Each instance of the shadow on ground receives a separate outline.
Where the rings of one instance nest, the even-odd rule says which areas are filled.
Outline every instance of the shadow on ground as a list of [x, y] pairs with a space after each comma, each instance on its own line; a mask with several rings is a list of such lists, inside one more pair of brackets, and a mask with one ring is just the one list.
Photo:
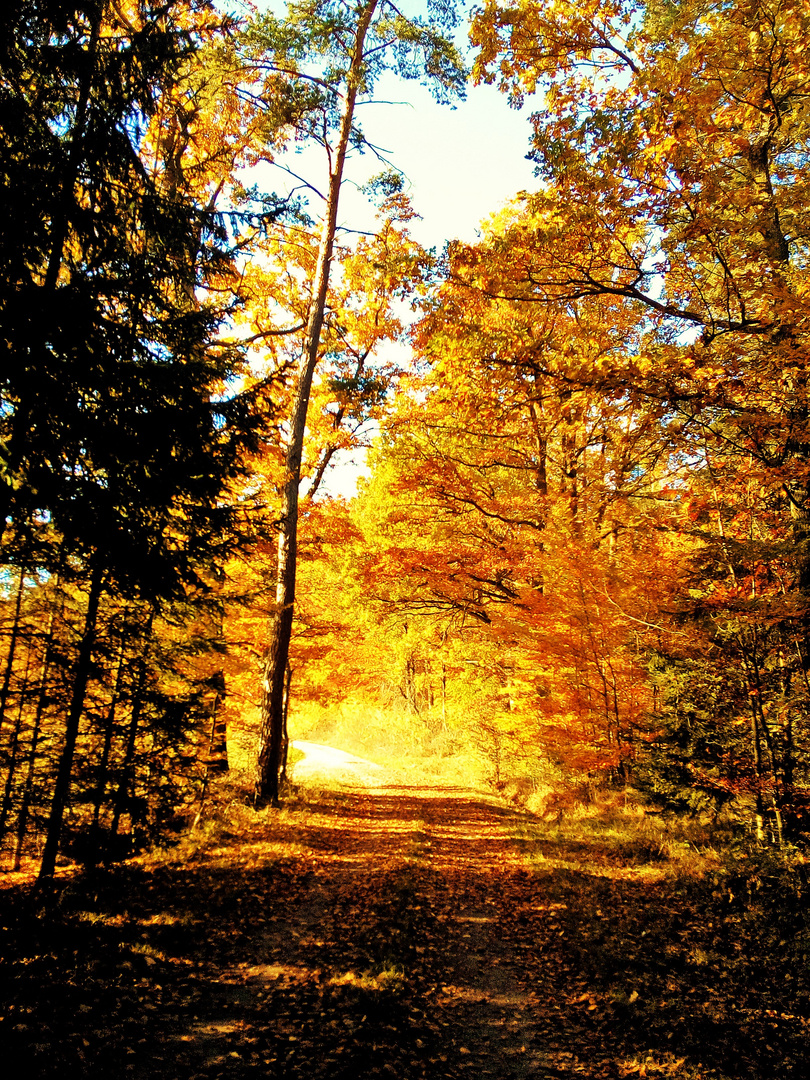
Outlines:
[[261, 815], [252, 831], [207, 849], [188, 864], [121, 866], [99, 878], [67, 884], [47, 905], [24, 890], [6, 890], [0, 901], [3, 925], [4, 1045], [26, 1079], [63, 1075], [173, 1079], [258, 1077], [360, 1080], [367, 1078], [516, 1078], [660, 1076], [770, 1080], [803, 1075], [808, 1054], [806, 973], [791, 966], [789, 942], [781, 965], [761, 961], [738, 899], [713, 896], [705, 884], [687, 885], [650, 873], [646, 856], [626, 852], [617, 870], [615, 847], [576, 843], [551, 830], [526, 840], [523, 814], [463, 790], [413, 786], [324, 794], [305, 814]]

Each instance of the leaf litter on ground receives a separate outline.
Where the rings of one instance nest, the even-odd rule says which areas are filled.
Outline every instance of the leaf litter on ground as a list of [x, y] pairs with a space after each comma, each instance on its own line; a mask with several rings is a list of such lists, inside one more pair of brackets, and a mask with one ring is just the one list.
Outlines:
[[597, 834], [583, 842], [484, 795], [457, 788], [391, 786], [314, 792], [285, 812], [242, 810], [209, 841], [129, 862], [98, 874], [64, 879], [49, 897], [19, 885], [1, 892], [4, 1004], [0, 1028], [7, 1060], [20, 1062], [19, 1077], [103, 1076], [187, 1080], [259, 1077], [333, 1080], [590, 1077], [674, 1077], [695, 1080], [772, 1080], [806, 1075], [809, 1009], [805, 923], [756, 914], [764, 901], [697, 877], [685, 879], [631, 858], [616, 859]]

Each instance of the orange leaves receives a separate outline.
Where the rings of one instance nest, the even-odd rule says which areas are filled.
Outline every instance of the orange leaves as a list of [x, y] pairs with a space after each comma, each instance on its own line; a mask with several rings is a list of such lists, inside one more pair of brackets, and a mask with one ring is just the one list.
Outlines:
[[[707, 10], [687, 3], [672, 9], [653, 7], [640, 15], [634, 5], [595, 1], [587, 5], [487, 4], [475, 17], [472, 36], [481, 51], [475, 68], [479, 78], [496, 79], [515, 96], [545, 87], [545, 106], [535, 114], [534, 153], [546, 184], [534, 204], [553, 207], [566, 224], [563, 233], [536, 235], [524, 298], [542, 302], [584, 295], [623, 295], [646, 306], [650, 316], [739, 329], [764, 327], [774, 316], [756, 283], [767, 279], [778, 287], [794, 226], [807, 203], [807, 156], [793, 151], [808, 142], [807, 117], [793, 106], [809, 77], [804, 43], [809, 28], [806, 6], [798, 2]], [[605, 77], [612, 63], [623, 74]]]
[[[443, 290], [443, 301], [418, 324], [413, 337], [432, 366], [408, 380], [409, 395], [400, 397], [373, 458], [374, 474], [362, 508], [370, 529], [369, 587], [385, 602], [442, 627], [443, 651], [451, 640], [477, 687], [478, 703], [487, 702], [478, 721], [493, 754], [504, 739], [512, 746], [538, 744], [575, 767], [612, 768], [621, 760], [649, 702], [637, 644], [664, 581], [661, 545], [640, 539], [643, 524], [629, 499], [664, 489], [658, 462], [657, 412], [634, 406], [628, 396], [572, 386], [603, 330], [598, 323], [557, 316], [556, 323], [536, 308], [513, 306], [505, 319], [506, 304], [451, 281]], [[466, 268], [479, 265], [473, 248], [460, 253]], [[656, 576], [648, 575], [643, 561], [655, 550]], [[652, 503], [647, 517], [665, 520], [665, 498], [660, 510]], [[466, 677], [462, 666], [453, 677], [454, 688]]]

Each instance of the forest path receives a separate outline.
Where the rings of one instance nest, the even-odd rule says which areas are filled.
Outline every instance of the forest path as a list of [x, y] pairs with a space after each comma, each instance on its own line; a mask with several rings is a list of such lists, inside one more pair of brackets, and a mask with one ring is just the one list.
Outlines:
[[372, 761], [333, 747], [301, 740], [290, 743], [292, 747], [299, 751], [303, 756], [291, 769], [295, 783], [314, 783], [326, 781], [332, 785], [336, 783], [370, 787], [375, 787], [392, 782], [393, 778], [385, 768]]
[[[579, 852], [550, 832], [521, 842], [527, 819], [517, 810], [465, 789], [391, 785], [378, 788], [345, 788], [308, 796], [305, 810], [242, 814], [239, 831], [184, 861], [121, 866], [91, 885], [78, 878], [43, 922], [19, 913], [15, 930], [6, 911], [10, 951], [28, 949], [10, 964], [17, 988], [6, 1021], [9, 1061], [15, 1045], [21, 1078], [77, 1076], [153, 1080], [259, 1080], [370, 1080], [379, 1076], [407, 1080], [546, 1080], [559, 1077], [783, 1078], [801, 1074], [802, 1041], [785, 1021], [778, 1025], [745, 1006], [736, 989], [723, 1004], [713, 986], [688, 981], [687, 956], [707, 919], [644, 865], [601, 865], [598, 842]], [[754, 1051], [743, 1022], [762, 1027]], [[730, 1052], [737, 1063], [733, 1073], [715, 1068]], [[667, 990], [678, 971], [687, 974], [676, 993]], [[782, 1063], [777, 1070], [758, 1054], [771, 1052]]]
[[[579, 1029], [590, 1008], [585, 981], [562, 957], [558, 902], [536, 883], [513, 836], [522, 816], [491, 799], [460, 789], [390, 785], [374, 789], [347, 789], [320, 809], [293, 841], [301, 844], [300, 858], [267, 876], [258, 865], [259, 887], [247, 877], [231, 935], [216, 934], [192, 981], [201, 993], [193, 1009], [164, 1023], [155, 1051], [136, 1071], [143, 1080], [158, 1073], [167, 1062], [185, 1061], [188, 1076], [321, 1077], [350, 1080], [383, 1076], [404, 1078], [618, 1076], [614, 1055], [603, 1043], [598, 1017]], [[330, 767], [345, 783], [347, 762], [311, 750], [321, 776]], [[360, 758], [351, 763], [363, 785], [371, 780]], [[559, 1022], [564, 1010], [575, 1014]]]

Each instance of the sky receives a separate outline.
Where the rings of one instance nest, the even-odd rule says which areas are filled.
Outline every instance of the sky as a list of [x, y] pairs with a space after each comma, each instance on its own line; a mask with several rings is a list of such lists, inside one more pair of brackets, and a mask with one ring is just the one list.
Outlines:
[[[414, 225], [413, 232], [419, 242], [440, 250], [449, 239], [474, 240], [480, 221], [499, 209], [517, 193], [535, 186], [532, 164], [526, 160], [530, 131], [531, 99], [521, 112], [510, 108], [507, 99], [492, 86], [468, 86], [466, 99], [453, 106], [438, 105], [424, 86], [388, 71], [376, 79], [371, 102], [360, 101], [355, 115], [368, 141], [385, 151], [388, 160], [407, 177], [406, 190], [412, 196], [414, 207], [424, 220]], [[360, 185], [386, 167], [367, 151], [348, 162], [349, 181], [341, 193], [341, 223], [354, 228], [373, 227], [374, 211], [351, 184]], [[289, 156], [291, 168], [326, 191], [326, 172], [324, 154], [314, 149]], [[454, 37], [469, 66], [473, 58], [468, 45], [466, 20], [462, 16]], [[253, 0], [257, 7], [284, 17], [287, 0]], [[281, 193], [287, 179], [276, 169], [271, 169], [267, 187]], [[423, 13], [426, 0], [401, 0], [402, 9], [415, 15]]]
[[[356, 116], [368, 140], [386, 151], [390, 161], [407, 176], [406, 189], [423, 221], [414, 225], [413, 234], [422, 243], [440, 250], [448, 239], [474, 240], [478, 224], [520, 191], [535, 187], [532, 164], [526, 160], [530, 131], [531, 100], [522, 111], [510, 109], [506, 97], [491, 86], [468, 86], [466, 99], [454, 107], [436, 104], [425, 87], [414, 80], [407, 81], [387, 72], [375, 82], [373, 101], [359, 105]], [[373, 225], [373, 211], [350, 184], [343, 186], [341, 220], [355, 229]], [[326, 189], [323, 156], [316, 152], [293, 155], [293, 167], [308, 178], [319, 174], [321, 191]], [[385, 168], [371, 153], [353, 158], [349, 165], [349, 177], [359, 185]], [[285, 0], [254, 0], [258, 7], [283, 15], [286, 8]], [[462, 19], [455, 34], [456, 44], [462, 52], [468, 52], [466, 22]], [[405, 9], [417, 15], [424, 7], [424, 0], [402, 0]], [[283, 190], [277, 170], [271, 190]]]
[[[357, 115], [367, 140], [387, 152], [385, 156], [405, 175], [405, 187], [423, 221], [413, 224], [414, 237], [423, 244], [440, 250], [449, 239], [474, 240], [480, 221], [500, 208], [520, 191], [535, 187], [532, 163], [526, 160], [530, 130], [528, 109], [519, 112], [510, 108], [505, 97], [491, 86], [469, 87], [467, 99], [453, 108], [436, 104], [424, 87], [390, 77], [379, 86], [375, 101], [361, 106]], [[340, 222], [358, 229], [373, 223], [373, 211], [356, 187], [386, 167], [369, 152], [350, 161], [348, 173], [351, 180], [342, 189]], [[304, 155], [295, 155], [296, 164], [305, 165]]]
[[[510, 201], [518, 192], [536, 188], [532, 163], [526, 160], [530, 130], [530, 106], [519, 112], [509, 107], [506, 97], [490, 86], [468, 87], [467, 99], [454, 108], [437, 105], [423, 86], [392, 79], [388, 85], [379, 87], [377, 98], [399, 104], [370, 104], [361, 109], [359, 119], [368, 140], [389, 152], [387, 156], [406, 178], [405, 188], [422, 219], [411, 224], [412, 235], [423, 245], [441, 250], [447, 240], [457, 239], [475, 241], [481, 221]], [[349, 163], [350, 181], [342, 190], [339, 221], [353, 229], [374, 229], [374, 210], [356, 187], [385, 168], [368, 152]], [[355, 494], [357, 481], [364, 472], [364, 455], [361, 451], [350, 460], [344, 455], [324, 481], [323, 494], [350, 498]], [[291, 167], [309, 177], [323, 165], [321, 161], [296, 155]]]
[[[496, 211], [520, 191], [536, 187], [532, 163], [526, 160], [530, 131], [530, 108], [519, 111], [510, 108], [504, 95], [491, 86], [468, 87], [467, 99], [454, 107], [436, 104], [424, 87], [388, 76], [381, 80], [373, 101], [359, 105], [358, 119], [366, 138], [383, 152], [386, 159], [405, 176], [405, 188], [422, 220], [414, 224], [412, 231], [419, 243], [441, 250], [448, 239], [474, 240], [480, 221]], [[352, 155], [347, 167], [347, 179], [342, 190], [339, 219], [348, 229], [374, 228], [374, 209], [358, 188], [387, 167], [372, 152]], [[326, 165], [323, 153], [314, 147], [283, 155], [279, 161], [322, 191], [326, 190]], [[297, 181], [279, 168], [269, 167], [264, 183], [279, 194], [297, 186]], [[311, 196], [311, 209], [317, 213], [318, 200]]]

